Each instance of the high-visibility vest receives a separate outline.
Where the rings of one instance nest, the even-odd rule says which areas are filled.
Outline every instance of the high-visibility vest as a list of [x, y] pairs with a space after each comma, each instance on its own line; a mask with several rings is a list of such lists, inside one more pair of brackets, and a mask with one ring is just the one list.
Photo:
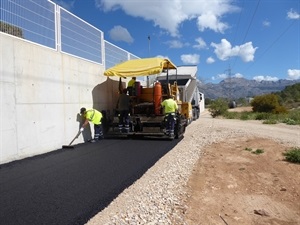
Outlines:
[[174, 113], [177, 111], [178, 107], [177, 103], [174, 100], [170, 98], [165, 100], [160, 104], [164, 107], [164, 110], [165, 114]]
[[98, 125], [101, 124], [102, 114], [102, 113], [94, 109], [91, 109], [87, 110], [85, 114], [85, 118], [94, 124]]
[[135, 83], [135, 81], [136, 80], [132, 79], [128, 82], [128, 87], [133, 87]]

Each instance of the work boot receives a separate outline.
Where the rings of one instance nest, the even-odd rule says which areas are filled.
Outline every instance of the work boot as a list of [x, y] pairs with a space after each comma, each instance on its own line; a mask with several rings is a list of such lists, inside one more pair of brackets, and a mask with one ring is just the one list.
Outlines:
[[125, 133], [129, 133], [129, 125], [125, 125]]
[[174, 131], [171, 131], [169, 134], [170, 137], [174, 137]]
[[99, 142], [101, 140], [99, 139], [93, 139], [89, 142], [94, 143]]

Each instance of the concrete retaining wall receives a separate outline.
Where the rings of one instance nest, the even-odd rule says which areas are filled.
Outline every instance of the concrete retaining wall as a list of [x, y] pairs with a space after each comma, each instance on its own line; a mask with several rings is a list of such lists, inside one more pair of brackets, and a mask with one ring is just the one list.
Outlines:
[[[51, 49], [28, 42], [24, 40], [0, 33], [0, 48], [1, 52], [0, 69], [0, 84], [1, 96], [0, 100], [1, 104], [0, 113], [0, 164], [56, 150], [61, 149], [62, 145], [67, 145], [74, 137], [78, 131], [82, 119], [78, 113], [81, 107], [91, 108], [91, 107], [101, 110], [112, 109], [117, 100], [118, 80], [113, 80], [103, 75], [104, 69], [102, 65], [97, 64], [64, 54]], [[93, 124], [74, 142], [74, 144], [85, 141], [93, 136]]]

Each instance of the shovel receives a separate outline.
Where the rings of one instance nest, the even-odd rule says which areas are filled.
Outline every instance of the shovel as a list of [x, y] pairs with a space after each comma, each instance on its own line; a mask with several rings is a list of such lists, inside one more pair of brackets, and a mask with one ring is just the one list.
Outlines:
[[62, 148], [74, 148], [74, 146], [72, 146], [72, 144], [75, 140], [76, 139], [78, 138], [81, 133], [80, 129], [74, 138], [70, 143], [69, 145], [63, 145]]

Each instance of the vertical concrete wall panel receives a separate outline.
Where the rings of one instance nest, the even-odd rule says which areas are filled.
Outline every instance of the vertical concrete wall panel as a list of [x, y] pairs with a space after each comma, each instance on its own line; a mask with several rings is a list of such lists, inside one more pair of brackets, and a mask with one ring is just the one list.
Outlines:
[[1, 79], [0, 84], [0, 96], [1, 94], [0, 102], [1, 100], [0, 115], [1, 115], [0, 122], [1, 127], [0, 134], [0, 161], [7, 160], [12, 161], [18, 158], [18, 150], [17, 146], [18, 142], [17, 137], [17, 124], [16, 118], [15, 95], [15, 85], [10, 82], [6, 82]]
[[[0, 33], [0, 47], [2, 58], [0, 66], [1, 104], [0, 113], [1, 117], [0, 136], [1, 143], [0, 148], [0, 164], [60, 149], [64, 145], [69, 143], [75, 136], [82, 122], [82, 119], [79, 114], [79, 109], [83, 106], [89, 108], [93, 107], [100, 110], [112, 110], [113, 104], [116, 100], [115, 91], [117, 94], [118, 79], [114, 78], [108, 78], [103, 75], [104, 66], [84, 60], [43, 47], [6, 34]], [[90, 125], [90, 130], [85, 131], [90, 135], [85, 137], [93, 137], [93, 125]], [[85, 141], [81, 135], [73, 144]]]
[[15, 74], [17, 87], [17, 103], [19, 104], [32, 103], [30, 104], [47, 103], [47, 104], [54, 103], [63, 103], [63, 80], [59, 69], [61, 66], [58, 60], [55, 60], [60, 57], [56, 51], [31, 44], [25, 45], [22, 43], [17, 42], [14, 48], [14, 52], [15, 60], [14, 64], [15, 66]]
[[47, 152], [50, 150], [54, 150], [61, 147], [57, 145], [63, 141], [63, 133], [58, 130], [61, 125], [57, 124], [61, 122], [61, 105], [45, 104], [22, 104], [17, 106], [17, 113], [18, 129], [17, 136], [19, 152], [19, 156], [23, 158], [30, 156]]

